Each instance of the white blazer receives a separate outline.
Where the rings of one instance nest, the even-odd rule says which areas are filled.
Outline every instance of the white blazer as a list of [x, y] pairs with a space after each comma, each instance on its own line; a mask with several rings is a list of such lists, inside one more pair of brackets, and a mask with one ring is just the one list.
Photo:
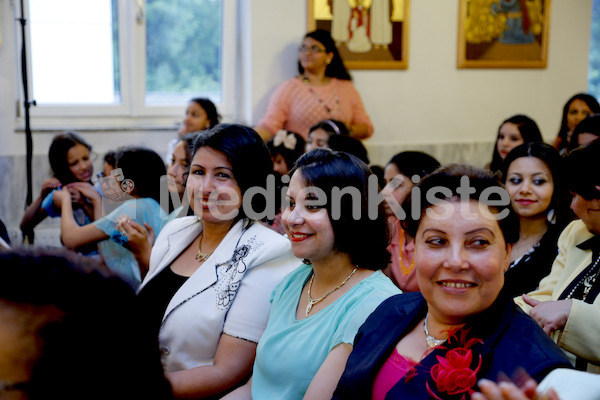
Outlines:
[[[300, 265], [301, 261], [293, 255], [289, 240], [256, 222], [248, 227], [247, 219], [237, 222], [208, 259], [179, 289], [168, 304], [159, 333], [159, 343], [163, 366], [167, 373], [212, 364], [220, 338], [223, 333], [252, 342], [258, 342], [267, 324], [272, 290], [284, 276]], [[139, 291], [161, 271], [172, 263], [202, 231], [202, 224], [195, 216], [176, 218], [164, 227], [157, 238], [151, 254], [149, 271], [141, 285]]]

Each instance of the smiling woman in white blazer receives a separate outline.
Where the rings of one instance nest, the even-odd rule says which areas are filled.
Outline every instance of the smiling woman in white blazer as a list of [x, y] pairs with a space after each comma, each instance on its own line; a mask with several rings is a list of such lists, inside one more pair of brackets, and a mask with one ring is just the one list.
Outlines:
[[249, 376], [255, 356], [256, 346], [267, 323], [272, 289], [288, 273], [301, 264], [294, 256], [288, 239], [248, 218], [250, 204], [255, 212], [262, 212], [266, 204], [263, 196], [253, 196], [251, 201], [241, 201], [247, 190], [253, 187], [265, 187], [272, 165], [268, 150], [260, 138], [252, 129], [239, 125], [222, 124], [199, 136], [195, 143], [187, 186], [188, 197], [196, 215], [177, 219], [168, 224], [157, 238], [150, 259], [150, 269], [137, 295], [141, 308], [140, 313], [150, 332], [157, 333], [163, 366], [177, 398], [200, 398], [216, 396], [233, 388]]

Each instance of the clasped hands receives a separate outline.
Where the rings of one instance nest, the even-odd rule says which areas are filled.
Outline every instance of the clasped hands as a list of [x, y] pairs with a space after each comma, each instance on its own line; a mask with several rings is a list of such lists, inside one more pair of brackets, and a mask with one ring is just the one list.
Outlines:
[[[95, 190], [93, 186], [86, 182], [74, 182], [61, 187], [62, 190], [56, 190], [53, 195], [53, 201], [55, 206], [62, 209], [63, 202], [67, 201], [85, 206], [88, 200], [95, 205], [102, 201], [99, 193]], [[62, 186], [59, 185], [52, 188], [58, 189]]]

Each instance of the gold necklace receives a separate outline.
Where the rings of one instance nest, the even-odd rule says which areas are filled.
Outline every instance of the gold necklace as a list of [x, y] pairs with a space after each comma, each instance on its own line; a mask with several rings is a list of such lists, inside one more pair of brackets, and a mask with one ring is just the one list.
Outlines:
[[428, 314], [427, 312], [424, 322], [424, 330], [428, 349], [435, 347], [440, 345], [446, 341], [445, 339], [437, 339], [430, 335], [429, 334], [427, 324], [428, 318]]
[[201, 244], [203, 237], [203, 231], [200, 235], [200, 238], [198, 246], [198, 252], [196, 256], [195, 257], [198, 262], [203, 262], [207, 260], [212, 254], [214, 252], [208, 253], [203, 253], [201, 249]]
[[307, 293], [308, 302], [305, 314], [307, 318], [313, 306], [323, 300], [328, 296], [334, 292], [342, 287], [353, 275], [357, 271], [358, 267], [357, 265], [350, 274], [346, 278], [343, 282], [320, 298], [314, 299], [311, 296], [311, 290], [312, 284], [314, 280], [314, 271], [309, 282]]

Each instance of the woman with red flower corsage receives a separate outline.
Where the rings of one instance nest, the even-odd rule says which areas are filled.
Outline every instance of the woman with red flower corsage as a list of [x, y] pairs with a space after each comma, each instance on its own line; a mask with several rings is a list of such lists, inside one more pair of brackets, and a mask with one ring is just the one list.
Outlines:
[[415, 240], [415, 263], [420, 292], [401, 294], [386, 300], [366, 321], [359, 331], [342, 377], [334, 394], [334, 399], [469, 399], [472, 393], [478, 391], [477, 382], [483, 378], [495, 381], [500, 373], [510, 376], [520, 367], [538, 382], [554, 368], [573, 368], [562, 352], [530, 317], [523, 313], [503, 291], [504, 274], [509, 264], [512, 245], [518, 238], [518, 219], [510, 205], [510, 198], [495, 176], [489, 172], [466, 165], [448, 165], [425, 177], [403, 203], [403, 210], [410, 210], [401, 225]]

